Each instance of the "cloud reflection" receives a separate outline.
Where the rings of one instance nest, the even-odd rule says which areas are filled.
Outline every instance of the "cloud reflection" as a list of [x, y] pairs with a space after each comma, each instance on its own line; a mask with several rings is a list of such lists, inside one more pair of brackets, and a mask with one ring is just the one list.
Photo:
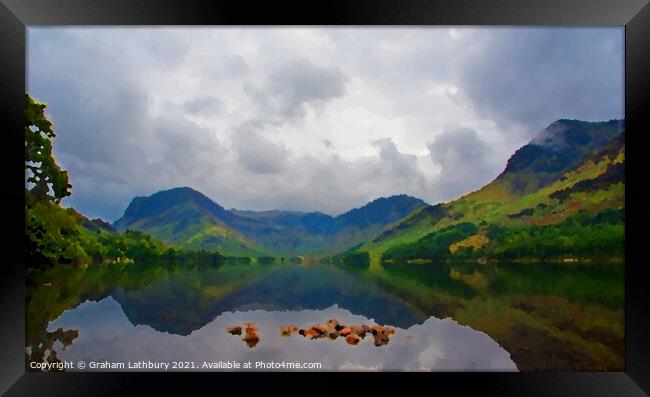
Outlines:
[[[211, 362], [226, 360], [241, 362], [321, 362], [323, 370], [363, 370], [450, 371], [518, 371], [509, 354], [486, 334], [461, 325], [450, 319], [429, 318], [421, 324], [414, 325], [406, 329], [398, 328], [387, 345], [376, 347], [369, 337], [354, 346], [347, 344], [344, 338], [310, 340], [295, 334], [288, 338], [281, 336], [280, 329], [283, 324], [295, 324], [300, 327], [333, 318], [342, 323], [375, 325], [375, 321], [334, 305], [322, 310], [276, 311], [253, 310], [222, 313], [205, 326], [185, 337], [157, 331], [146, 325], [133, 326], [128, 320], [117, 302], [110, 297], [98, 302], [86, 302], [64, 314], [49, 325], [48, 329], [79, 329], [79, 336], [71, 346], [59, 353], [60, 359], [71, 360], [132, 362], [146, 360], [157, 362], [194, 361], [199, 368], [204, 361]], [[258, 325], [260, 342], [252, 349], [225, 330], [230, 324], [253, 322]]]

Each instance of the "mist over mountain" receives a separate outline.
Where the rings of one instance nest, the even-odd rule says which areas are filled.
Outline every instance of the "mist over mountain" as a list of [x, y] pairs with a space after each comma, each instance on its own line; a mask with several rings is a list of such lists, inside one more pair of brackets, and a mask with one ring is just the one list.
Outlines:
[[590, 122], [562, 119], [551, 124], [539, 133], [531, 142], [517, 150], [510, 158], [504, 171], [496, 179], [506, 182], [511, 192], [519, 194], [529, 193], [538, 189], [553, 181], [561, 174], [576, 166], [589, 153], [603, 146], [623, 131], [624, 127], [624, 120], [612, 120], [604, 122]]

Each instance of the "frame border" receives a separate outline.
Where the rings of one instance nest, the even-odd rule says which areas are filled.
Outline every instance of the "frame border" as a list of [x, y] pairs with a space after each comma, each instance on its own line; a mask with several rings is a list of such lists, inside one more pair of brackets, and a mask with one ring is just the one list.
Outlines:
[[[425, 376], [406, 375], [410, 381], [432, 381], [459, 390], [491, 391], [499, 395], [647, 395], [650, 391], [650, 291], [647, 287], [647, 265], [643, 262], [645, 225], [650, 223], [650, 196], [648, 192], [642, 150], [646, 148], [648, 125], [646, 116], [650, 103], [650, 7], [647, 0], [552, 0], [541, 2], [530, 0], [499, 0], [476, 2], [471, 0], [441, 1], [412, 0], [398, 4], [387, 0], [340, 0], [324, 2], [314, 6], [271, 2], [257, 3], [246, 0], [228, 2], [165, 0], [0, 0], [0, 53], [4, 59], [0, 76], [0, 128], [11, 142], [6, 144], [1, 159], [4, 171], [0, 202], [6, 210], [5, 217], [17, 231], [24, 227], [24, 176], [20, 164], [21, 127], [25, 86], [26, 29], [30, 26], [59, 25], [512, 25], [577, 26], [625, 26], [625, 120], [627, 130], [626, 205], [629, 214], [626, 220], [626, 317], [626, 372], [600, 373], [436, 373]], [[2, 242], [6, 259], [0, 280], [0, 303], [3, 319], [0, 323], [0, 347], [4, 360], [0, 374], [0, 393], [7, 391], [7, 395], [30, 395], [39, 393], [111, 395], [146, 383], [148, 391], [155, 376], [156, 387], [166, 387], [179, 383], [181, 374], [101, 373], [48, 374], [24, 373], [25, 296], [22, 234], [9, 232]], [[256, 373], [252, 378], [263, 378], [287, 385], [298, 380], [312, 386], [321, 385], [331, 388], [342, 380], [349, 384], [385, 386], [392, 382], [392, 376], [341, 373], [327, 377], [327, 384], [315, 373], [272, 373]], [[250, 387], [251, 373], [230, 373], [192, 377], [215, 386]], [[267, 382], [253, 382], [263, 386]]]

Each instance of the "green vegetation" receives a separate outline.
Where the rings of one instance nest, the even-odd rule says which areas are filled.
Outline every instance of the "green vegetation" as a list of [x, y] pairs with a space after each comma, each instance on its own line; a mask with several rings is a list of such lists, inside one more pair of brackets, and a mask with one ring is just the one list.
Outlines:
[[[382, 257], [383, 264], [402, 260], [463, 261], [479, 259], [497, 261], [573, 261], [577, 258], [598, 261], [620, 261], [624, 254], [624, 210], [608, 209], [595, 214], [581, 213], [554, 225], [522, 225], [511, 227], [506, 227], [494, 224], [482, 227], [466, 222], [449, 226], [439, 231], [430, 234], [412, 243], [395, 246], [386, 251]], [[483, 236], [479, 244], [459, 244], [478, 236]]]
[[[98, 301], [114, 294], [118, 290], [128, 294], [141, 290], [145, 301], [165, 300], [159, 305], [151, 305], [141, 312], [127, 310], [127, 314], [134, 323], [146, 323], [158, 329], [186, 335], [196, 328], [188, 329], [188, 325], [204, 324], [213, 319], [210, 311], [214, 304], [246, 283], [265, 274], [269, 267], [231, 266], [189, 266], [185, 263], [173, 264], [162, 264], [158, 261], [135, 266], [122, 262], [106, 266], [55, 266], [47, 268], [28, 268], [26, 276], [26, 345], [31, 350], [26, 356], [26, 362], [35, 361], [60, 362], [53, 347], [57, 341], [66, 346], [70, 345], [78, 335], [77, 330], [47, 330], [48, 324], [60, 316], [64, 311], [73, 309], [88, 300]], [[129, 301], [136, 309], [141, 306]], [[35, 371], [27, 366], [27, 371]], [[196, 303], [188, 307], [189, 302]], [[149, 311], [156, 311], [153, 316]], [[141, 294], [134, 294], [136, 298]]]
[[252, 261], [250, 257], [243, 257], [227, 256], [229, 257], [225, 257], [225, 262], [226, 264], [239, 265], [249, 265], [253, 262]]
[[357, 250], [361, 245], [361, 243], [343, 252], [333, 256], [328, 256], [320, 258], [320, 264], [338, 265], [342, 265], [347, 267], [360, 268], [367, 268], [370, 264], [370, 257], [367, 252], [357, 251]]
[[92, 231], [83, 226], [86, 219], [73, 209], [61, 207], [53, 202], [35, 199], [31, 192], [26, 191], [26, 241], [25, 256], [28, 267], [46, 267], [59, 264], [75, 265], [128, 263], [146, 263], [153, 262], [170, 264], [175, 263], [217, 265], [223, 262], [223, 257], [218, 252], [198, 251], [183, 251], [163, 243], [146, 234], [136, 231], [128, 230], [122, 233], [103, 231]]
[[96, 263], [108, 263], [124, 261], [129, 261], [139, 263], [153, 263], [172, 264], [176, 263], [193, 264], [206, 264], [217, 265], [222, 263], [224, 258], [220, 254], [203, 250], [199, 251], [184, 251], [168, 246], [146, 234], [138, 231], [128, 230], [122, 233], [101, 233], [91, 240], [94, 244], [88, 248], [90, 255]]
[[65, 209], [47, 199], [37, 198], [32, 192], [25, 190], [26, 203], [25, 254], [26, 265], [30, 267], [45, 266], [57, 264], [71, 264], [78, 265], [90, 263], [90, 257], [84, 248], [89, 241], [81, 225], [81, 221], [77, 213], [71, 209]]
[[322, 263], [347, 266], [347, 267], [366, 268], [370, 265], [370, 258], [368, 252], [347, 252], [342, 254], [331, 257], [323, 258]]
[[[527, 150], [521, 150], [511, 158], [505, 171], [492, 182], [481, 189], [450, 202], [421, 208], [394, 225], [390, 226], [358, 248], [358, 252], [368, 252], [372, 261], [391, 263], [396, 261], [425, 262], [456, 260], [487, 261], [492, 260], [511, 261], [560, 260], [623, 261], [625, 192], [624, 177], [625, 153], [625, 133], [621, 132], [608, 142], [602, 143], [605, 138], [611, 136], [619, 122], [597, 123], [584, 123], [576, 121], [563, 121], [571, 128], [559, 130], [559, 139], [552, 128], [534, 140], [546, 142], [544, 148], [532, 143]], [[547, 143], [560, 139], [562, 152], [574, 152], [575, 157], [559, 166], [540, 159], [530, 153], [547, 156], [547, 151], [555, 149]], [[534, 181], [535, 189], [519, 189], [516, 181]], [[572, 144], [577, 145], [588, 140], [593, 151], [589, 152], [584, 147], [566, 148]], [[465, 224], [473, 225], [477, 230], [469, 234]]]
[[25, 163], [27, 182], [33, 185], [31, 192], [38, 200], [52, 200], [58, 203], [65, 197], [71, 194], [69, 190], [71, 186], [68, 182], [68, 175], [66, 171], [62, 170], [56, 162], [52, 154], [52, 142], [56, 135], [52, 128], [52, 124], [44, 114], [44, 110], [47, 105], [36, 101], [26, 94], [25, 99]]
[[113, 225], [120, 231], [129, 229], [142, 231], [168, 243], [183, 249], [219, 251], [229, 256], [267, 256], [269, 252], [228, 224], [229, 212], [200, 193], [190, 188], [176, 188], [165, 191], [158, 192], [149, 197], [137, 197], [133, 199], [122, 217]]
[[532, 263], [525, 266], [517, 264], [497, 264], [488, 266], [473, 264], [441, 264], [434, 266], [392, 265], [379, 272], [365, 272], [364, 277], [374, 280], [382, 289], [390, 292], [422, 311], [440, 318], [450, 317], [459, 323], [487, 333], [509, 352], [520, 371], [619, 371], [624, 369], [624, 267], [620, 264], [594, 264], [587, 266], [569, 263], [561, 266]]
[[[280, 307], [329, 307], [333, 302], [347, 304], [373, 316], [401, 313], [404, 306], [390, 307], [390, 302], [401, 302], [423, 317], [449, 318], [487, 333], [509, 352], [520, 370], [556, 370], [621, 371], [624, 367], [623, 262], [625, 230], [624, 176], [625, 156], [624, 132], [614, 137], [620, 122], [590, 123], [564, 120], [512, 156], [504, 173], [483, 188], [451, 202], [430, 206], [404, 195], [378, 200], [336, 217], [315, 213], [227, 211], [193, 189], [180, 188], [133, 200], [116, 228], [98, 219], [91, 220], [60, 202], [72, 193], [67, 172], [58, 166], [51, 152], [55, 134], [41, 104], [26, 96], [25, 155], [25, 253], [27, 268], [27, 362], [31, 360], [57, 362], [55, 342], [69, 346], [79, 334], [76, 330], [47, 330], [48, 323], [85, 301], [114, 297], [133, 324], [147, 324], [158, 330], [184, 336], [212, 321], [222, 310], [251, 302]], [[339, 266], [311, 267], [313, 257], [299, 256], [306, 252], [322, 254], [320, 262]], [[377, 307], [376, 290], [389, 297]], [[509, 265], [504, 262], [527, 262], [530, 266]], [[581, 261], [593, 263], [586, 267], [571, 264]], [[563, 262], [561, 267], [540, 262]], [[310, 266], [284, 266], [285, 262]], [[385, 265], [366, 270], [376, 262]], [[553, 146], [559, 139], [561, 151]], [[595, 262], [611, 262], [604, 267]]]
[[201, 193], [188, 187], [181, 187], [158, 192], [146, 197], [137, 197], [133, 199], [120, 219], [113, 225], [119, 230], [133, 229], [145, 232], [170, 244], [189, 249], [216, 249], [228, 256], [260, 256], [283, 255], [288, 257], [300, 255], [320, 256], [334, 254], [372, 238], [386, 226], [425, 205], [424, 201], [404, 195], [400, 195], [379, 199], [335, 217], [317, 212], [263, 211], [259, 212], [251, 211], [227, 210]]
[[53, 140], [56, 136], [51, 123], [44, 114], [45, 104], [34, 101], [30, 96], [26, 94], [25, 154], [25, 167], [29, 189], [25, 188], [25, 258], [27, 267], [47, 267], [60, 264], [81, 266], [93, 263], [109, 264], [114, 263], [142, 263], [154, 261], [162, 263], [209, 264], [215, 265], [223, 262], [223, 257], [217, 252], [199, 251], [181, 251], [140, 232], [128, 230], [123, 233], [113, 232], [111, 227], [99, 220], [89, 220], [71, 208], [60, 207], [60, 201], [71, 194], [67, 172], [61, 169], [52, 155]]
[[266, 256], [262, 256], [257, 258], [257, 263], [259, 264], [263, 264], [267, 265], [274, 264], [276, 259], [273, 257]]
[[31, 189], [26, 189], [26, 258], [29, 266], [61, 264], [124, 263], [159, 261], [163, 263], [275, 263], [274, 255], [283, 255], [279, 262], [304, 263], [301, 252], [322, 255], [340, 254], [322, 257], [322, 262], [365, 268], [371, 263], [466, 261], [485, 263], [492, 261], [622, 261], [624, 236], [624, 133], [618, 133], [623, 122], [591, 123], [569, 120], [555, 122], [511, 157], [504, 172], [491, 183], [479, 190], [451, 202], [432, 206], [405, 195], [379, 199], [337, 217], [316, 213], [297, 213], [281, 211], [258, 212], [227, 210], [191, 188], [177, 188], [134, 199], [115, 226], [120, 233], [101, 220], [89, 220], [73, 209], [60, 207], [60, 201], [71, 194], [68, 174], [57, 165], [52, 155], [52, 144], [55, 134], [44, 112], [45, 106], [26, 95], [26, 171]]
[[[209, 267], [166, 266], [154, 264], [139, 266], [124, 265], [76, 267], [59, 266], [48, 269], [30, 269], [27, 273], [27, 346], [32, 347], [27, 360], [57, 360], [50, 347], [57, 341], [66, 346], [75, 343], [76, 330], [48, 330], [47, 325], [62, 314], [88, 300], [97, 301], [109, 296], [118, 301], [131, 324], [148, 325], [157, 330], [178, 335], [188, 335], [206, 325], [222, 313], [245, 303], [251, 308], [326, 309], [334, 302], [356, 308], [355, 312], [370, 318], [387, 318], [402, 329], [420, 323], [431, 316], [449, 318], [487, 334], [508, 351], [520, 371], [620, 371], [624, 369], [624, 267], [620, 264], [595, 264], [584, 266], [570, 263], [562, 266], [533, 263], [528, 265], [511, 265], [441, 264], [434, 266], [394, 265], [372, 271], [345, 266], [259, 266], [253, 265]], [[405, 306], [417, 316], [404, 316]]]
[[478, 229], [475, 225], [465, 222], [448, 227], [426, 236], [414, 243], [395, 247], [389, 250], [383, 255], [382, 260], [383, 263], [396, 259], [432, 259], [441, 260], [449, 258], [452, 255], [449, 248], [452, 244], [460, 241], [476, 233]]

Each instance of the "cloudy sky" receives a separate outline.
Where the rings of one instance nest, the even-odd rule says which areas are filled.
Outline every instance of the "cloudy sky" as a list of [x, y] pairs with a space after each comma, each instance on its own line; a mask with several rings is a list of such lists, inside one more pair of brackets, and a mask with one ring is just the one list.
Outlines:
[[624, 30], [620, 28], [480, 28], [458, 27], [407, 28], [53, 28], [45, 27], [28, 29], [27, 92], [48, 105], [47, 111], [58, 133], [54, 148], [59, 163], [70, 172], [73, 195], [63, 202], [90, 216], [112, 221], [120, 217], [132, 197], [178, 186], [192, 186], [227, 208], [319, 211], [334, 215], [382, 196], [405, 193], [432, 203], [446, 201], [481, 187], [502, 171], [510, 155], [550, 123], [562, 117], [598, 121], [624, 117]]

